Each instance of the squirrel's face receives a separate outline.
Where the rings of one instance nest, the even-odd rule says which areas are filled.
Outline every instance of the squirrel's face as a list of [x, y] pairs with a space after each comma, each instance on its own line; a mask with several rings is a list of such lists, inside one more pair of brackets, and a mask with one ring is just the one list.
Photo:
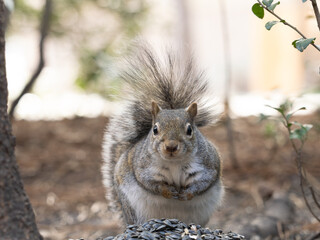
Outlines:
[[191, 104], [187, 109], [175, 109], [169, 110], [167, 109], [161, 110], [157, 104], [153, 102], [152, 105], [153, 125], [152, 130], [152, 143], [153, 151], [159, 153], [161, 157], [165, 160], [176, 161], [187, 159], [186, 157], [191, 154], [194, 149], [195, 138], [194, 133], [195, 127], [194, 123], [194, 119], [197, 113], [197, 104], [195, 103]]

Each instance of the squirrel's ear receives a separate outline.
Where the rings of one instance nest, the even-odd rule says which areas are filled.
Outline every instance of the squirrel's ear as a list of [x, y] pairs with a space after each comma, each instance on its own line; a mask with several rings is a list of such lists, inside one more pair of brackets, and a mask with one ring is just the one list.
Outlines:
[[161, 109], [156, 102], [152, 101], [152, 108], [151, 112], [153, 117], [154, 120]]
[[197, 114], [197, 103], [192, 103], [187, 109], [186, 111], [188, 112], [191, 118], [194, 118]]

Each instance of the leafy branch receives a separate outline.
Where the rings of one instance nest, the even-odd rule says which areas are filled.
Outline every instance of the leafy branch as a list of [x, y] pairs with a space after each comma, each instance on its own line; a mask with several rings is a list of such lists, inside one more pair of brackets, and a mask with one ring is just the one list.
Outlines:
[[[282, 23], [297, 32], [302, 38], [292, 41], [292, 45], [301, 52], [302, 52], [310, 45], [311, 45], [319, 51], [320, 51], [320, 47], [316, 45], [315, 44], [314, 42], [316, 38], [308, 38], [299, 30], [296, 27], [289, 23], [274, 12], [275, 8], [280, 4], [280, 1], [273, 3], [273, 0], [262, 0], [262, 2], [259, 0], [256, 1], [259, 3], [255, 3], [252, 7], [252, 11], [258, 18], [263, 19], [264, 15], [264, 10], [265, 10], [277, 18], [280, 21], [274, 20], [276, 21], [270, 21], [265, 24], [265, 28], [270, 31], [272, 27], [278, 23]], [[314, 9], [318, 24], [320, 30], [320, 19], [319, 10], [317, 6], [317, 4], [315, 0], [310, 0]], [[303, 0], [301, 1], [305, 2], [308, 0]]]
[[[307, 108], [302, 107], [295, 111], [288, 113], [292, 105], [289, 101], [284, 102], [286, 103], [280, 105], [280, 107], [267, 106], [277, 111], [281, 114], [281, 121], [286, 129], [287, 129], [291, 145], [296, 155], [295, 160], [300, 180], [300, 186], [303, 196], [305, 202], [310, 212], [314, 217], [318, 221], [320, 222], [320, 218], [316, 214], [310, 204], [306, 196], [306, 192], [305, 190], [304, 183], [306, 183], [311, 194], [313, 200], [316, 206], [320, 209], [320, 203], [316, 197], [315, 191], [313, 187], [309, 182], [307, 178], [307, 174], [302, 164], [302, 151], [304, 144], [307, 139], [307, 135], [312, 126], [311, 124], [302, 124], [298, 122], [291, 121], [292, 116], [297, 112], [301, 110], [305, 110]], [[262, 115], [262, 120], [267, 118], [270, 116]], [[299, 146], [295, 140], [299, 140], [300, 144]], [[296, 125], [296, 128], [291, 128]]]

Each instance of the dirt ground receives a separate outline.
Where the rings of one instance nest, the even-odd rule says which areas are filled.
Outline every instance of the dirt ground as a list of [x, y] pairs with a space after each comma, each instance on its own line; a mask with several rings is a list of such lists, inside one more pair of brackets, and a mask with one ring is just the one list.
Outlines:
[[[102, 185], [100, 169], [101, 163], [101, 146], [104, 129], [107, 122], [106, 118], [101, 117], [93, 119], [81, 118], [51, 122], [45, 121], [13, 121], [13, 127], [17, 142], [16, 155], [25, 188], [33, 206], [41, 233], [46, 239], [64, 239], [77, 238], [94, 239], [100, 236], [116, 235], [120, 231], [115, 220], [106, 209], [105, 191]], [[274, 196], [283, 194], [293, 205], [294, 215], [286, 224], [286, 228], [278, 228], [279, 239], [309, 239], [320, 230], [320, 225], [316, 222], [308, 211], [302, 197], [292, 149], [287, 139], [285, 130], [282, 126], [269, 122], [260, 123], [256, 117], [240, 118], [233, 121], [237, 160], [240, 166], [237, 170], [233, 168], [229, 156], [229, 148], [227, 140], [226, 128], [220, 123], [213, 127], [202, 129], [203, 133], [208, 136], [219, 149], [224, 160], [224, 168], [223, 175], [226, 192], [224, 203], [214, 215], [207, 226], [211, 228], [219, 228], [225, 231], [239, 231], [251, 222], [258, 216], [263, 216], [267, 203]], [[303, 158], [307, 170], [312, 176], [319, 190], [320, 172], [320, 114], [313, 115], [296, 118], [300, 123], [310, 123], [314, 125], [305, 144]]]

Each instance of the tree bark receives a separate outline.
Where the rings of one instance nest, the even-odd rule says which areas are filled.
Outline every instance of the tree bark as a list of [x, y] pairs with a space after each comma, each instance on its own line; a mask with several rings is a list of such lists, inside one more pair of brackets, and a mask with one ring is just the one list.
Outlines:
[[34, 213], [28, 198], [23, 187], [14, 153], [15, 143], [15, 139], [12, 133], [11, 123], [10, 123], [7, 112], [7, 96], [8, 96], [6, 75], [5, 62], [5, 10], [3, 0], [0, 0], [0, 240], [13, 240], [28, 239], [33, 240], [42, 239], [36, 226]]

